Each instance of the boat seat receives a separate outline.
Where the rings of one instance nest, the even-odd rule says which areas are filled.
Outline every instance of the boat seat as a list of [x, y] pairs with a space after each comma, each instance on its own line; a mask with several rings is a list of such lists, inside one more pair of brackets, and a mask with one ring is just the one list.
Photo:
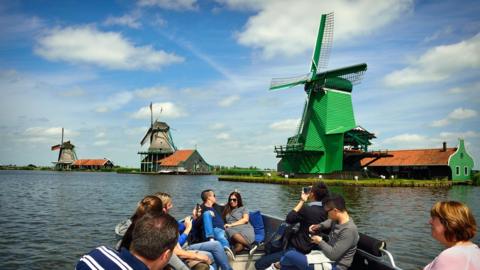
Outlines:
[[364, 234], [360, 233], [359, 234], [360, 237], [357, 246], [357, 250], [354, 257], [352, 264], [348, 269], [363, 270], [391, 270], [392, 268], [384, 263], [382, 263], [382, 253], [380, 249], [386, 249], [386, 242], [376, 239]]

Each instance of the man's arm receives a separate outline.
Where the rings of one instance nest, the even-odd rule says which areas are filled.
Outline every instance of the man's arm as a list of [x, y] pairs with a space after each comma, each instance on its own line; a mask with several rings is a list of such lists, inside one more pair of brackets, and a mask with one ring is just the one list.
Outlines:
[[301, 210], [306, 202], [307, 202], [309, 194], [307, 194], [302, 191], [301, 197], [299, 201], [295, 207], [287, 214], [286, 221], [287, 223], [292, 224], [299, 222], [300, 222], [304, 219], [303, 218], [301, 214]]
[[356, 235], [355, 237], [356, 231], [349, 229], [345, 229], [340, 231], [337, 241], [332, 245], [324, 241], [322, 241], [318, 244], [324, 254], [330, 259], [334, 261], [338, 261], [344, 255], [346, 251], [352, 247], [355, 243]]

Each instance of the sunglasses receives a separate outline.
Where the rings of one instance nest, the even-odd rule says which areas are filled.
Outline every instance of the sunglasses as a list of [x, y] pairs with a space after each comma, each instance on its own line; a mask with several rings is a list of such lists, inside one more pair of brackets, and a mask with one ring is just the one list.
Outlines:
[[329, 209], [325, 209], [325, 210], [327, 214], [331, 211], [335, 209], [336, 208], [331, 208]]
[[237, 202], [237, 199], [235, 198], [230, 198], [229, 201], [232, 202]]

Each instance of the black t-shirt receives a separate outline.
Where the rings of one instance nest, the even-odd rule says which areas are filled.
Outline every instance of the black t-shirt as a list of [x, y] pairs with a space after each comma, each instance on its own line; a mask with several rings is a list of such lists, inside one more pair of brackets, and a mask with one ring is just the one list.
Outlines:
[[315, 201], [303, 206], [298, 212], [293, 211], [293, 210], [289, 212], [286, 218], [286, 222], [290, 224], [301, 223], [298, 232], [291, 237], [289, 243], [292, 246], [298, 251], [306, 254], [310, 252], [316, 245], [312, 243], [309, 234], [309, 228], [311, 225], [321, 223], [327, 219], [327, 214], [322, 206], [321, 202]]

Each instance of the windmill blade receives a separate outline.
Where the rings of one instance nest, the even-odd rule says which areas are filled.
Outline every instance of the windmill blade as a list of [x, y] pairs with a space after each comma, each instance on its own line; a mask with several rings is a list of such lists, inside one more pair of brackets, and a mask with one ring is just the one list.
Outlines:
[[364, 72], [367, 70], [367, 64], [363, 63], [364, 64], [360, 64], [342, 68], [328, 71], [317, 74], [317, 78], [319, 79], [323, 79], [335, 77], [340, 77], [348, 80], [353, 84], [358, 84], [361, 80], [363, 77]]
[[271, 84], [269, 90], [278, 90], [290, 88], [296, 86], [296, 85], [305, 84], [309, 78], [310, 73], [309, 74], [303, 75], [294, 77], [282, 78], [278, 78], [272, 79]]
[[61, 146], [62, 145], [59, 144], [55, 145], [51, 147], [51, 151], [55, 151], [61, 148]]
[[315, 46], [312, 57], [312, 61], [310, 69], [312, 79], [319, 69], [323, 69], [327, 67], [331, 49], [333, 40], [334, 17], [333, 12], [331, 13], [322, 15], [321, 18], [319, 27]]
[[149, 129], [142, 140], [141, 141], [140, 143], [142, 147], [146, 142], [147, 138], [149, 138], [149, 136], [152, 132], [152, 128], [150, 127]]

